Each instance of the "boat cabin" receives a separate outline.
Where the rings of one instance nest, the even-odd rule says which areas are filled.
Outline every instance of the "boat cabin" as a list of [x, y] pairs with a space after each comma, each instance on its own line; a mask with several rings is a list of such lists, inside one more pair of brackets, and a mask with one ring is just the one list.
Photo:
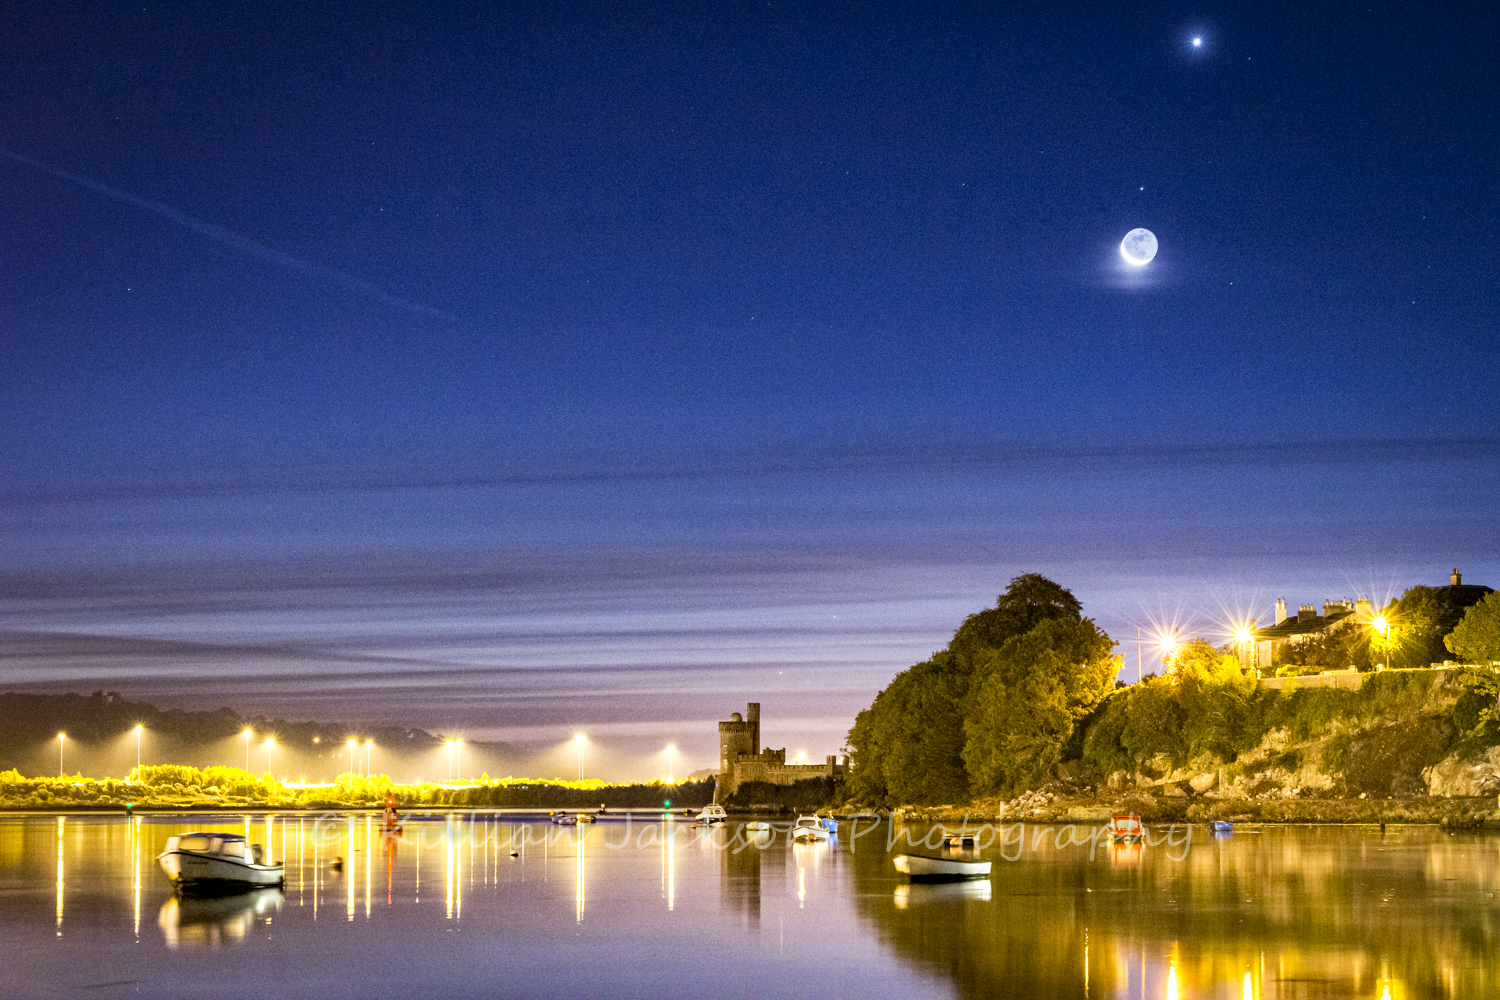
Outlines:
[[165, 848], [165, 852], [182, 851], [208, 855], [215, 855], [228, 859], [260, 865], [264, 864], [262, 848], [260, 844], [251, 844], [241, 835], [221, 833], [195, 832], [169, 838]]

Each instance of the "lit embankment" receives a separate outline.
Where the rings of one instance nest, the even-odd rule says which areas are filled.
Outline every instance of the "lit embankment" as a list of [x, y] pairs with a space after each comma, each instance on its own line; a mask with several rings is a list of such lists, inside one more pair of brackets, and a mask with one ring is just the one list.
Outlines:
[[153, 765], [135, 768], [126, 780], [71, 777], [26, 777], [14, 770], [0, 772], [0, 809], [111, 809], [260, 808], [283, 809], [365, 808], [380, 806], [392, 794], [403, 809], [428, 807], [485, 808], [525, 807], [566, 808], [658, 808], [667, 804], [690, 807], [703, 805], [712, 799], [713, 781], [665, 783], [612, 784], [595, 780], [573, 781], [483, 777], [469, 784], [399, 783], [383, 775], [364, 776], [345, 773], [331, 783], [286, 782], [233, 767], [198, 768], [176, 765]]

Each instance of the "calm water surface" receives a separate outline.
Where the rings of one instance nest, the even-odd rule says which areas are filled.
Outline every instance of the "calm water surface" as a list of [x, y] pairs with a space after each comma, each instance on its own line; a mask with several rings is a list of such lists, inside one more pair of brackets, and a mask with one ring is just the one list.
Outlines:
[[[1058, 843], [1057, 828], [1015, 827], [980, 853], [996, 862], [991, 881], [947, 886], [907, 885], [890, 865], [889, 825], [822, 845], [743, 841], [724, 829], [706, 837], [683, 823], [609, 821], [570, 830], [504, 816], [460, 814], [409, 823], [400, 841], [384, 840], [372, 816], [0, 817], [0, 996], [545, 997], [973, 996], [1139, 998], [1500, 997], [1500, 836], [1406, 828], [1267, 828], [1214, 839], [1197, 827], [1191, 841], [1132, 848]], [[177, 899], [154, 860], [168, 836], [193, 828], [246, 833], [288, 866], [286, 888], [213, 899]]]

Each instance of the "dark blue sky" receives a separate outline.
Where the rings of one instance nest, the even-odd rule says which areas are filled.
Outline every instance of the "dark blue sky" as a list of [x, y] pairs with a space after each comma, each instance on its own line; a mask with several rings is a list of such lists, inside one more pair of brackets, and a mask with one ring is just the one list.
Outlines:
[[[5, 566], [0, 628], [28, 636], [0, 661], [0, 684], [116, 687], [153, 696], [546, 736], [594, 724], [602, 741], [712, 745], [710, 721], [757, 694], [818, 754], [833, 751], [854, 710], [1020, 572], [1042, 571], [1071, 586], [1118, 639], [1148, 618], [1215, 616], [1441, 581], [1455, 562], [1476, 582], [1500, 582], [1497, 368], [1500, 14], [1480, 6], [1026, 7], [553, 6], [238, 8], [8, 4], [0, 14], [0, 477]], [[1155, 231], [1162, 249], [1149, 267], [1127, 275], [1115, 247], [1137, 225]], [[324, 680], [386, 656], [403, 694]], [[192, 640], [176, 661], [131, 644]], [[212, 679], [180, 681], [211, 660]]]

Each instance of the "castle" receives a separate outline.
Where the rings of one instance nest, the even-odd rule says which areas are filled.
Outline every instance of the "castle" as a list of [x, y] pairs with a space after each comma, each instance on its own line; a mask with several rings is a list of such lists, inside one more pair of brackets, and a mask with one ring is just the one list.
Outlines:
[[720, 748], [720, 767], [714, 800], [721, 803], [730, 796], [745, 782], [762, 782], [778, 785], [791, 785], [798, 781], [813, 778], [842, 780], [848, 765], [835, 756], [827, 756], [824, 764], [786, 764], [786, 750], [761, 749], [760, 703], [749, 703], [744, 718], [737, 712], [732, 714], [730, 720], [719, 722]]

